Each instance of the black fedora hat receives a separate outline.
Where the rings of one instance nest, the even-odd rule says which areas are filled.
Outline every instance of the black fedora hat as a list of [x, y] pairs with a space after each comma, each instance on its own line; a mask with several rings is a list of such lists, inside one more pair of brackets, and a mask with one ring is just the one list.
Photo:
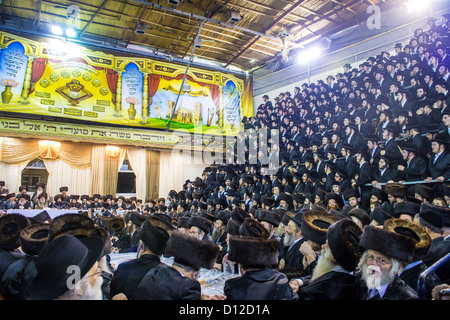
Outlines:
[[372, 220], [376, 222], [380, 225], [383, 225], [385, 221], [393, 217], [390, 213], [385, 211], [382, 207], [378, 206], [373, 209], [373, 210], [370, 214], [371, 221]]
[[11, 213], [0, 217], [0, 249], [6, 251], [10, 251], [19, 247], [20, 245], [20, 232], [26, 227], [30, 226], [30, 222], [24, 215]]
[[339, 208], [342, 208], [344, 204], [342, 197], [342, 196], [339, 195], [333, 192], [329, 192], [325, 194], [324, 198], [324, 202], [325, 206], [327, 206], [329, 200], [334, 199], [337, 203]]
[[37, 275], [31, 284], [27, 296], [32, 300], [51, 300], [57, 298], [69, 290], [67, 285], [70, 277], [73, 277], [73, 273], [67, 272], [68, 268], [76, 265], [79, 269], [79, 279], [83, 278], [102, 255], [104, 246], [103, 240], [99, 237], [87, 237], [79, 239], [73, 236], [68, 235], [64, 235], [48, 243], [40, 252], [35, 262], [37, 271]]

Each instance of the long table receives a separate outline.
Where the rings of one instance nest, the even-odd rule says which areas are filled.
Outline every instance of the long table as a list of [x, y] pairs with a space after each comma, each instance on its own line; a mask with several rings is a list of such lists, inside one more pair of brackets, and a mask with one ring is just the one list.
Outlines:
[[44, 211], [46, 211], [52, 219], [60, 215], [65, 214], [71, 213], [76, 215], [79, 211], [75, 209], [69, 210], [71, 209], [9, 209], [6, 211], [8, 215], [14, 213], [23, 215], [29, 218], [33, 217]]

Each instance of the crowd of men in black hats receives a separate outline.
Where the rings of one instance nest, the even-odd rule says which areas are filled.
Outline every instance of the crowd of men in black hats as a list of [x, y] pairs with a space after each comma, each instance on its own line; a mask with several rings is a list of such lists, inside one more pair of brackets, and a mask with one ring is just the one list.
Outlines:
[[[430, 299], [449, 299], [449, 263], [429, 275], [420, 288], [419, 275], [450, 252], [450, 175], [450, 119], [449, 100], [448, 15], [442, 15], [441, 23], [429, 18], [426, 30], [418, 29], [407, 46], [396, 45], [394, 55], [384, 52], [368, 59], [355, 70], [345, 64], [343, 73], [310, 85], [304, 84], [292, 93], [282, 93], [272, 102], [267, 95], [253, 118], [243, 119], [245, 132], [236, 137], [232, 161], [210, 164], [200, 177], [186, 181], [181, 191], [171, 190], [165, 198], [143, 201], [138, 199], [96, 195], [79, 197], [70, 195], [67, 187], [60, 188], [61, 194], [49, 198], [42, 183], [32, 197], [26, 199], [26, 188], [22, 186], [14, 196], [0, 184], [4, 209], [26, 209], [23, 203], [28, 200], [31, 208], [44, 210], [33, 217], [3, 212], [0, 218], [0, 288], [3, 299], [60, 299], [197, 300], [201, 299], [258, 300], [355, 300], [378, 299], [389, 300]], [[223, 295], [203, 296], [198, 277], [200, 269], [215, 269], [234, 275], [224, 283]], [[280, 161], [270, 168], [250, 151], [249, 141], [265, 129], [278, 129], [279, 143], [266, 142], [264, 153]], [[114, 252], [136, 252], [136, 258], [114, 267], [109, 256]], [[77, 209], [80, 214], [63, 214], [52, 219], [44, 208]], [[69, 266], [76, 266], [80, 273], [79, 281], [68, 287], [72, 275], [67, 272]], [[247, 146], [244, 163], [236, 162], [238, 145], [242, 142]], [[162, 263], [161, 256], [174, 257], [172, 266]]]

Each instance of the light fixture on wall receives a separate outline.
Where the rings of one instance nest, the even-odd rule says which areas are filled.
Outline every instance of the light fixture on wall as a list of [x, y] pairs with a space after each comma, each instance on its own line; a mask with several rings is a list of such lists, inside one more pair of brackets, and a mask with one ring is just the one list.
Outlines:
[[120, 151], [120, 147], [107, 145], [105, 149], [107, 156], [112, 157], [116, 157], [118, 156]]
[[46, 140], [40, 140], [38, 143], [39, 153], [40, 157], [44, 159], [49, 159], [53, 160], [59, 157], [59, 155], [61, 151], [62, 146], [60, 142], [56, 141]]

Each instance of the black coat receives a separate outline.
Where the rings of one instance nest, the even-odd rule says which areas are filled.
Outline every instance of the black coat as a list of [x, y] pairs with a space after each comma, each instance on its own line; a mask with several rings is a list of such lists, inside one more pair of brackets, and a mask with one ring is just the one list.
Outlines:
[[149, 271], [160, 264], [160, 259], [158, 256], [151, 254], [144, 254], [138, 258], [133, 260], [121, 263], [117, 268], [110, 286], [110, 294], [112, 298], [115, 295], [121, 293], [125, 294], [129, 298], [132, 296], [135, 290], [143, 278], [147, 273]]
[[420, 181], [424, 179], [425, 177], [426, 172], [427, 168], [425, 160], [421, 157], [415, 156], [410, 162], [408, 167], [407, 168], [405, 164], [405, 169], [403, 170], [402, 175], [403, 180], [408, 181]]
[[131, 300], [201, 300], [201, 288], [200, 283], [196, 280], [182, 276], [179, 271], [165, 264], [161, 264], [148, 272], [144, 277], [136, 289], [133, 296], [132, 295]]
[[[418, 293], [419, 288], [418, 281], [421, 273], [425, 271], [429, 267], [424, 263], [422, 262], [417, 265], [411, 268], [402, 271], [399, 277], [408, 285], [412, 288]], [[425, 279], [425, 295], [427, 299], [431, 299], [431, 292], [434, 287], [441, 284], [441, 280], [433, 272], [430, 276]]]
[[299, 297], [299, 300], [359, 300], [360, 294], [359, 290], [360, 290], [359, 280], [357, 276], [348, 273], [331, 271], [310, 282], [307, 286], [300, 288], [298, 293]]
[[285, 248], [282, 254], [282, 258], [284, 259], [285, 265], [282, 272], [286, 273], [289, 279], [303, 275], [304, 271], [303, 263], [302, 263], [304, 255], [299, 251], [300, 246], [306, 241], [304, 237], [295, 244], [290, 248]]
[[227, 298], [227, 300], [292, 300], [293, 292], [289, 284], [288, 279], [285, 274], [270, 268], [265, 269], [263, 269], [252, 271], [247, 271], [243, 276], [227, 280], [224, 287], [224, 294]]
[[403, 162], [403, 157], [398, 147], [398, 143], [393, 138], [386, 143], [385, 144], [384, 148], [385, 152], [385, 156], [391, 160], [391, 166], [395, 167]]
[[450, 153], [446, 151], [444, 151], [438, 158], [435, 163], [433, 163], [435, 155], [433, 152], [428, 162], [428, 168], [430, 175], [434, 180], [438, 177], [443, 176], [446, 180], [450, 178]]

